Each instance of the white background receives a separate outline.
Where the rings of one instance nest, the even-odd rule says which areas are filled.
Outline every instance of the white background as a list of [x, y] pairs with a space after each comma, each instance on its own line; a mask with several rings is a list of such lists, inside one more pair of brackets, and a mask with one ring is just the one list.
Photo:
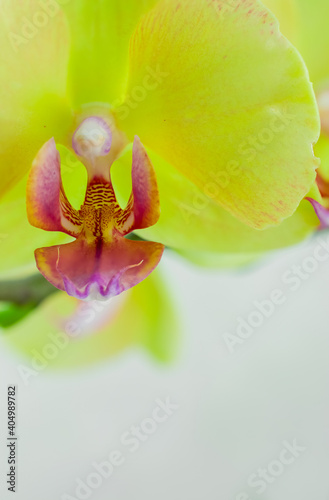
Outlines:
[[[198, 270], [168, 252], [162, 264], [181, 318], [182, 330], [179, 352], [171, 365], [159, 365], [141, 350], [130, 350], [102, 364], [69, 373], [42, 372], [26, 387], [18, 375], [17, 367], [21, 360], [0, 338], [0, 471], [0, 498], [22, 500], [62, 500], [65, 492], [74, 498], [78, 478], [84, 480], [94, 471], [92, 463], [105, 461], [113, 450], [121, 450], [126, 461], [88, 497], [97, 500], [258, 500], [329, 500], [329, 255], [295, 292], [281, 280], [294, 264], [301, 264], [319, 247], [318, 239], [277, 255], [261, 264], [236, 273]], [[236, 333], [238, 317], [246, 318], [255, 308], [252, 302], [266, 300], [275, 288], [281, 289], [287, 300], [242, 344], [230, 353], [223, 338], [225, 332]], [[18, 384], [18, 478], [16, 494], [7, 492], [4, 476], [7, 471], [5, 435], [6, 429], [6, 390], [9, 383]], [[165, 400], [167, 396], [180, 407], [133, 454], [119, 442], [122, 434], [152, 415], [158, 398]], [[284, 448], [284, 442], [294, 442], [306, 449], [261, 494], [247, 485], [249, 477], [278, 458]], [[250, 496], [239, 496], [243, 491]]]

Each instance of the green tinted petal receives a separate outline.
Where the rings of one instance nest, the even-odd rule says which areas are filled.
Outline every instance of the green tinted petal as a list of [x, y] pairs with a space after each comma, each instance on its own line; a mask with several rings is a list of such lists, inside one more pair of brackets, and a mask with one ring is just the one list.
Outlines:
[[43, 143], [53, 136], [64, 144], [72, 124], [72, 112], [66, 95], [67, 75], [67, 66], [69, 51], [69, 41], [67, 25], [64, 15], [59, 11], [53, 18], [48, 15], [37, 0], [2, 0], [0, 4], [0, 99], [1, 103], [0, 116], [0, 172], [1, 176], [0, 196], [23, 177], [30, 167], [33, 159]]
[[70, 82], [70, 90], [73, 102], [76, 107], [86, 103], [95, 102], [105, 102], [112, 103], [122, 96], [127, 76], [127, 70], [129, 46], [129, 41], [132, 33], [143, 13], [151, 9], [158, 0], [71, 0], [63, 7], [69, 19], [71, 35]]
[[[156, 154], [148, 151], [156, 171], [160, 194], [161, 217], [158, 223], [153, 227], [137, 232], [141, 237], [162, 243], [174, 249], [187, 252], [212, 252], [244, 254], [249, 253], [259, 253], [292, 245], [302, 240], [315, 230], [319, 223], [310, 204], [306, 201], [302, 201], [298, 209], [294, 215], [282, 222], [280, 226], [261, 231], [253, 229], [241, 222], [200, 191], [194, 184]], [[131, 146], [125, 153], [112, 167], [112, 174], [117, 193], [121, 194], [120, 201], [123, 206], [130, 195]], [[216, 195], [216, 183], [210, 183], [208, 187], [209, 195]], [[315, 185], [311, 196], [316, 199], [320, 199]]]
[[305, 61], [309, 71], [311, 80], [315, 83], [316, 87], [321, 86], [321, 82], [329, 79], [329, 41], [328, 18], [328, 4], [327, 0], [293, 0], [293, 6], [291, 0], [263, 0], [263, 3], [267, 6], [275, 13], [279, 20], [283, 34], [297, 47]]
[[320, 166], [319, 171], [318, 171], [325, 181], [329, 182], [329, 137], [324, 134], [322, 134], [318, 143], [316, 146], [315, 151], [316, 155], [320, 158], [321, 162]]
[[[6, 330], [4, 337], [8, 344], [24, 355], [23, 364], [30, 368], [32, 359], [44, 359], [45, 368], [74, 368], [107, 360], [127, 348], [135, 346], [145, 347], [157, 360], [166, 361], [171, 359], [177, 343], [177, 322], [171, 303], [161, 280], [156, 271], [142, 283], [120, 297], [116, 299], [114, 311], [104, 315], [105, 307], [103, 302], [81, 302], [60, 292], [53, 295], [42, 303], [40, 307], [32, 312], [21, 322]], [[73, 337], [68, 338], [64, 331], [70, 332]], [[76, 333], [81, 333], [80, 339]]]
[[329, 41], [328, 18], [328, 2], [325, 0], [297, 0], [297, 4], [299, 12], [299, 21], [300, 25], [299, 32], [298, 41], [296, 45], [303, 57], [309, 70], [311, 79], [317, 86], [324, 80], [329, 79]]

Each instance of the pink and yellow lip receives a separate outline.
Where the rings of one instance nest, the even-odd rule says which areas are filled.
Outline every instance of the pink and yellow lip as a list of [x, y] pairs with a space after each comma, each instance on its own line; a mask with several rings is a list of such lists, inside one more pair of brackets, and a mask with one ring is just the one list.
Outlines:
[[150, 227], [158, 221], [160, 214], [159, 195], [155, 173], [150, 160], [138, 137], [134, 139], [132, 167], [132, 192], [126, 207], [122, 209], [118, 203], [111, 180], [110, 170], [111, 164], [105, 160], [110, 151], [112, 139], [111, 131], [105, 120], [99, 117], [91, 117], [84, 120], [73, 136], [73, 149], [80, 156], [88, 171], [88, 184], [84, 202], [79, 211], [73, 208], [66, 196], [61, 179], [61, 161], [54, 139], [49, 140], [42, 148], [33, 163], [27, 187], [27, 210], [29, 222], [35, 227], [49, 231], [60, 231], [74, 237], [75, 241], [67, 244], [37, 249], [35, 253], [37, 267], [47, 280], [59, 289], [80, 299], [107, 299], [117, 295], [143, 281], [155, 268], [160, 262], [164, 249], [162, 244], [146, 241], [133, 241], [124, 237], [135, 230]]

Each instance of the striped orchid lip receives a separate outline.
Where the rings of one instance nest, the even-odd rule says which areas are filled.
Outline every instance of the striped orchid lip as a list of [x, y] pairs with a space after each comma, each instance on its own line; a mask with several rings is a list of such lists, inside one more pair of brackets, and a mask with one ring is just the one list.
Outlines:
[[72, 145], [75, 152], [80, 157], [88, 172], [88, 183], [84, 202], [79, 211], [73, 208], [66, 196], [61, 177], [61, 161], [54, 139], [50, 139], [41, 149], [33, 163], [27, 186], [27, 211], [30, 224], [42, 230], [63, 232], [75, 238], [72, 243], [36, 249], [35, 254], [37, 267], [46, 279], [56, 287], [79, 299], [106, 300], [136, 285], [146, 278], [160, 262], [164, 249], [162, 244], [146, 241], [132, 241], [124, 237], [132, 231], [149, 227], [157, 223], [160, 215], [159, 195], [155, 173], [151, 162], [139, 138], [135, 137], [133, 147], [132, 172], [132, 192], [126, 207], [122, 209], [117, 201], [110, 174], [111, 162], [108, 156], [112, 143], [112, 135], [110, 127], [104, 119], [94, 115], [84, 120], [73, 135]]

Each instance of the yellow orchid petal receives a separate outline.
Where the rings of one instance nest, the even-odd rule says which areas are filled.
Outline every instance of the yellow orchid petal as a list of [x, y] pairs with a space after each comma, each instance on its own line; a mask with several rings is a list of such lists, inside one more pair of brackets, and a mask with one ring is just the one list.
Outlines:
[[71, 33], [70, 84], [70, 91], [75, 107], [88, 103], [97, 102], [107, 102], [113, 104], [122, 97], [127, 76], [129, 41], [135, 27], [143, 14], [149, 10], [156, 4], [157, 0], [71, 0], [62, 6], [69, 20]]
[[[161, 214], [158, 223], [153, 227], [136, 232], [143, 238], [158, 241], [178, 251], [190, 252], [227, 253], [241, 254], [250, 253], [255, 254], [292, 245], [303, 240], [318, 227], [319, 222], [310, 204], [303, 200], [294, 215], [282, 222], [280, 226], [263, 230], [254, 229], [244, 224], [221, 207], [214, 201], [218, 188], [215, 183], [210, 182], [206, 187], [208, 197], [197, 187], [168, 163], [152, 152], [148, 152], [156, 171], [160, 195]], [[112, 177], [120, 203], [123, 207], [128, 197], [131, 187], [130, 174], [131, 166], [131, 147], [129, 147], [122, 156], [113, 166]], [[321, 197], [315, 184], [307, 195], [319, 201]]]
[[[159, 274], [155, 273], [145, 281], [122, 296], [112, 299], [109, 303], [89, 302], [81, 302], [61, 292], [52, 295], [22, 321], [5, 330], [4, 340], [16, 350], [25, 356], [22, 361], [22, 366], [37, 370], [35, 374], [49, 368], [56, 369], [71, 369], [103, 361], [128, 348], [139, 346], [146, 348], [156, 359], [163, 361], [169, 361], [173, 355], [176, 347], [178, 326], [173, 307]], [[24, 372], [27, 376], [27, 381], [33, 382], [34, 377], [28, 377], [28, 371]]]
[[54, 135], [57, 140], [64, 141], [71, 123], [71, 111], [66, 96], [67, 66], [69, 48], [67, 23], [61, 10], [54, 17], [48, 15], [41, 2], [34, 0], [25, 1], [13, 0], [2, 0], [0, 6], [0, 43], [1, 47], [0, 64], [0, 99], [1, 103], [0, 118], [1, 181], [0, 186], [0, 196], [13, 185], [27, 172], [36, 153], [44, 142]]
[[132, 38], [130, 52], [130, 75], [125, 102], [116, 111], [120, 126], [127, 131], [130, 139], [137, 133], [145, 145], [158, 153], [198, 186], [205, 193], [207, 183], [216, 182], [219, 189], [215, 201], [251, 227], [260, 228], [278, 224], [293, 213], [315, 180], [315, 170], [318, 164], [313, 155], [312, 145], [319, 137], [319, 122], [315, 100], [305, 67], [298, 53], [279, 32], [276, 19], [256, 0], [237, 0], [235, 8], [228, 8], [227, 2], [200, 0], [161, 0], [151, 12], [145, 15]]

